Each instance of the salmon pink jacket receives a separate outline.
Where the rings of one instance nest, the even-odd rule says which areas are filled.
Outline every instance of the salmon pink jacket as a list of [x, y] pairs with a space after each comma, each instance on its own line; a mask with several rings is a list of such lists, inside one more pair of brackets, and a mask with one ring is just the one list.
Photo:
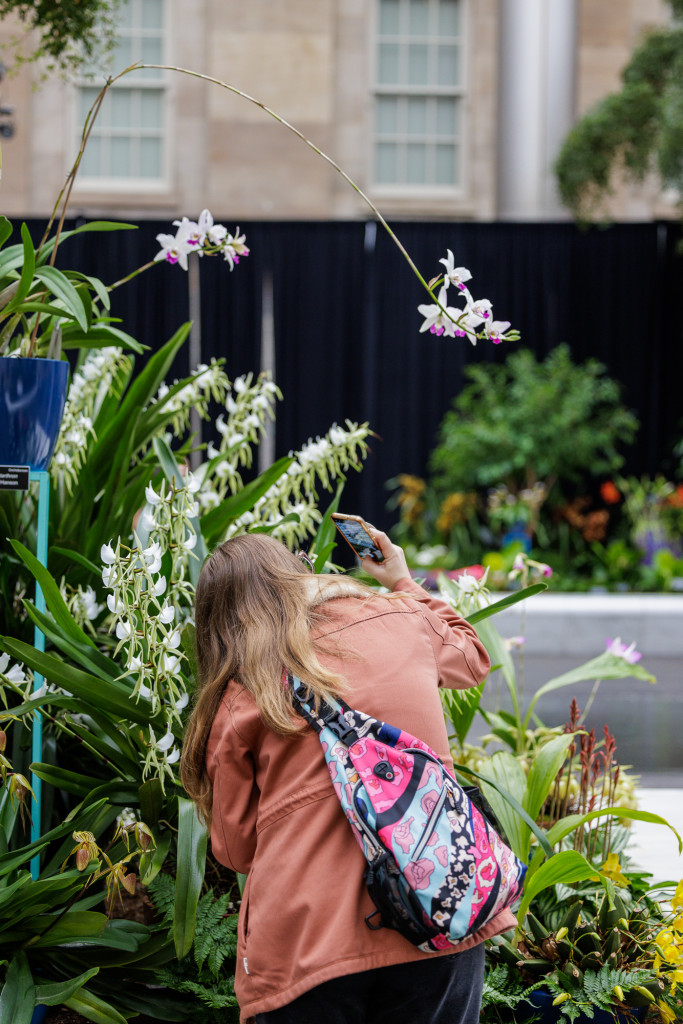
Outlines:
[[[370, 931], [364, 920], [374, 909], [363, 880], [366, 862], [336, 797], [316, 733], [306, 725], [295, 737], [278, 735], [262, 721], [250, 692], [233, 680], [228, 685], [211, 730], [207, 751], [207, 769], [213, 786], [212, 851], [221, 863], [248, 876], [240, 912], [235, 987], [243, 1021], [289, 1003], [308, 990], [332, 978], [379, 967], [457, 952], [514, 926], [515, 918], [506, 910], [475, 935], [445, 953], [423, 953], [394, 930]], [[313, 634], [321, 662], [345, 679], [344, 699], [352, 707], [405, 730], [427, 742], [449, 767], [453, 767], [438, 687], [467, 688], [482, 682], [491, 664], [473, 628], [452, 609], [407, 578], [395, 586], [406, 598], [356, 597], [342, 587], [323, 589], [313, 600], [321, 605], [323, 623]]]

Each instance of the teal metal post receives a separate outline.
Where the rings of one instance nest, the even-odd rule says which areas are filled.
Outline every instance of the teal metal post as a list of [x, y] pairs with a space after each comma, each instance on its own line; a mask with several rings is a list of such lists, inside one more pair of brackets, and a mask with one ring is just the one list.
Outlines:
[[[36, 556], [41, 565], [47, 568], [48, 545], [50, 476], [48, 471], [32, 471], [30, 473], [30, 482], [38, 482], [39, 487]], [[35, 796], [35, 800], [31, 825], [31, 842], [36, 841], [41, 836], [42, 795], [42, 780], [32, 772], [31, 783]], [[43, 747], [43, 720], [41, 712], [37, 710], [33, 714], [32, 733], [32, 763], [41, 762]], [[45, 637], [39, 627], [34, 626], [34, 647], [42, 653], [45, 649]], [[36, 583], [35, 606], [41, 612], [46, 612], [45, 601], [40, 585]], [[37, 853], [31, 860], [30, 865], [32, 877], [36, 880], [40, 871], [40, 857]], [[44, 679], [39, 673], [35, 673], [33, 683], [34, 693], [42, 687]]]

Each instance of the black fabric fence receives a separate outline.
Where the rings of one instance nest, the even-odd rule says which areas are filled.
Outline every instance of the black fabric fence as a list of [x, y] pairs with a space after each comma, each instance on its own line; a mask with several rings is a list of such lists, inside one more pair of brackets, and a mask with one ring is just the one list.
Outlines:
[[[345, 511], [360, 512], [378, 526], [388, 526], [394, 517], [386, 511], [386, 480], [402, 471], [423, 475], [439, 422], [462, 385], [464, 368], [473, 361], [504, 359], [511, 346], [446, 339], [418, 333], [421, 320], [415, 306], [428, 300], [395, 244], [378, 224], [358, 222], [242, 223], [251, 252], [231, 274], [221, 258], [201, 260], [202, 358], [223, 357], [230, 377], [260, 368], [263, 280], [272, 280], [275, 345], [275, 378], [285, 396], [277, 412], [276, 455], [281, 455], [346, 418], [369, 422], [378, 435], [363, 473], [349, 480], [343, 502]], [[672, 223], [623, 224], [583, 231], [570, 224], [448, 223], [396, 223], [401, 241], [427, 280], [439, 272], [439, 260], [450, 247], [458, 263], [472, 270], [472, 294], [492, 300], [495, 318], [509, 320], [523, 334], [521, 343], [541, 357], [559, 343], [568, 343], [576, 361], [596, 356], [622, 384], [624, 398], [642, 422], [637, 441], [627, 452], [627, 472], [653, 474], [670, 460], [673, 445], [683, 436], [683, 406], [680, 395], [683, 372], [683, 259], [676, 251], [681, 229]], [[113, 311], [128, 332], [155, 350], [188, 318], [187, 275], [176, 266], [162, 264], [113, 292]], [[79, 235], [64, 242], [57, 264], [97, 275], [109, 284], [149, 260], [158, 250], [156, 233], [174, 231], [166, 222], [143, 222], [136, 231]], [[188, 372], [187, 346], [175, 370], [176, 377]], [[28, 222], [36, 239], [43, 224]]]

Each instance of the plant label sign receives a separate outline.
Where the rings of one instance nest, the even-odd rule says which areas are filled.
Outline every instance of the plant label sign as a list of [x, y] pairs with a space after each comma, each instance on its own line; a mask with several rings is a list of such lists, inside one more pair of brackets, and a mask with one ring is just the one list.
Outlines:
[[30, 470], [28, 466], [10, 466], [0, 465], [0, 490], [28, 490], [29, 486], [29, 482]]

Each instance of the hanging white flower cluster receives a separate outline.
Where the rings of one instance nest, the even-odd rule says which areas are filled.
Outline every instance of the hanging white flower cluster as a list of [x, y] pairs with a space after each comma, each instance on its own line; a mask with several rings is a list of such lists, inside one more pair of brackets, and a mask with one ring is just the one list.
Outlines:
[[[143, 771], [144, 776], [157, 773], [177, 781], [173, 767], [179, 760], [180, 751], [175, 742], [174, 731], [181, 724], [181, 714], [189, 700], [183, 670], [187, 658], [181, 648], [182, 619], [188, 620], [194, 590], [187, 577], [188, 560], [198, 540], [193, 523], [198, 511], [195, 496], [199, 483], [188, 473], [184, 487], [175, 488], [163, 484], [158, 492], [149, 484], [145, 492], [147, 503], [141, 517], [147, 516], [147, 522], [138, 524], [141, 534], [150, 537], [144, 547], [136, 533], [133, 546], [106, 544], [101, 550], [103, 584], [111, 591], [107, 598], [112, 628], [119, 642], [115, 654], [123, 651], [127, 673], [134, 679], [133, 696], [149, 700], [154, 712], [160, 712], [164, 732], [160, 739], [150, 725]], [[167, 554], [169, 562], [162, 574], [162, 561]]]
[[237, 227], [233, 236], [224, 225], [215, 223], [209, 209], [204, 209], [195, 223], [185, 216], [172, 222], [177, 229], [175, 235], [163, 233], [157, 235], [157, 241], [161, 248], [154, 258], [155, 262], [163, 260], [171, 264], [177, 264], [186, 271], [188, 270], [188, 257], [194, 252], [199, 256], [221, 254], [228, 265], [231, 272], [241, 259], [249, 255], [246, 238]]
[[280, 390], [267, 373], [262, 373], [254, 381], [253, 374], [236, 378], [230, 387], [224, 402], [225, 412], [218, 415], [215, 425], [220, 435], [218, 446], [210, 442], [207, 447], [208, 461], [197, 468], [195, 474], [202, 484], [198, 499], [201, 509], [205, 511], [217, 505], [230, 493], [234, 493], [242, 487], [242, 479], [238, 467], [250, 467], [253, 461], [253, 446], [258, 444], [266, 429], [268, 421], [274, 419], [274, 408], [276, 400], [282, 397]]
[[89, 351], [72, 377], [60, 430], [50, 468], [53, 481], [58, 485], [62, 483], [71, 493], [87, 453], [88, 438], [95, 437], [93, 424], [103, 400], [111, 391], [119, 374], [130, 369], [131, 360], [119, 347], [110, 347]]
[[3, 652], [0, 656], [0, 684], [3, 679], [18, 685], [27, 682], [27, 677], [24, 671], [22, 663], [10, 665], [9, 655]]
[[[323, 517], [318, 510], [316, 486], [320, 484], [330, 491], [332, 480], [352, 469], [360, 469], [368, 450], [367, 439], [371, 433], [368, 423], [359, 424], [346, 420], [346, 429], [334, 423], [325, 436], [310, 440], [297, 452], [289, 452], [294, 460], [288, 468], [255, 505], [252, 511], [246, 513], [232, 524], [228, 537], [258, 526], [276, 526], [271, 534], [289, 545], [298, 544], [313, 533]], [[284, 518], [292, 514], [298, 515], [299, 521], [281, 522]]]
[[175, 434], [180, 435], [190, 427], [190, 413], [194, 410], [204, 419], [209, 419], [208, 408], [210, 398], [222, 403], [230, 386], [228, 378], [223, 368], [224, 360], [213, 360], [208, 364], [199, 364], [189, 379], [184, 384], [176, 380], [171, 386], [163, 382], [159, 388], [154, 403], [163, 403], [164, 410], [172, 415], [171, 423]]

